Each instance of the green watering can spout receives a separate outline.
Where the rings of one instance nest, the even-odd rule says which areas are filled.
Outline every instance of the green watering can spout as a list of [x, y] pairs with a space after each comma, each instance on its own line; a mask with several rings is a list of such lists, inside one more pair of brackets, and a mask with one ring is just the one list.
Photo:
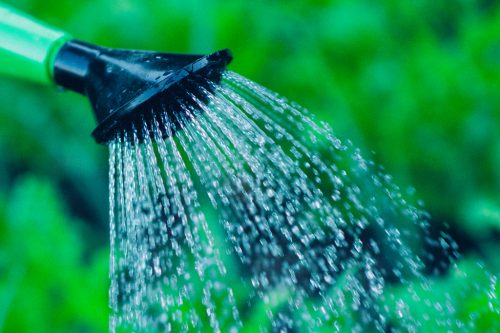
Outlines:
[[75, 40], [68, 34], [38, 21], [6, 5], [0, 3], [0, 74], [49, 85], [53, 84], [87, 96], [92, 106], [98, 125], [93, 134], [96, 141], [105, 144], [115, 139], [118, 134], [125, 130], [129, 130], [145, 119], [150, 123], [160, 112], [171, 119], [175, 128], [181, 128], [180, 124], [174, 123], [181, 103], [195, 109], [200, 107], [193, 102], [193, 95], [205, 102], [204, 91], [212, 89], [213, 83], [218, 84], [225, 68], [233, 58], [227, 49], [207, 55], [192, 55], [106, 48]]
[[46, 84], [54, 83], [53, 76], [53, 66], [56, 55], [62, 46], [72, 38], [68, 33], [54, 28], [27, 15], [7, 5], [0, 3], [0, 74]]

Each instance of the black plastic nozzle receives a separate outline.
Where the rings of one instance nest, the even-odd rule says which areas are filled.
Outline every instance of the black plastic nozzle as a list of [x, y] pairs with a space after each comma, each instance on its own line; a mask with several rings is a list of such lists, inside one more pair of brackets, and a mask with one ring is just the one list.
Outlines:
[[219, 51], [207, 56], [178, 54], [104, 48], [74, 40], [66, 43], [56, 56], [54, 67], [54, 78], [56, 83], [63, 87], [88, 96], [92, 105], [98, 124], [92, 134], [98, 143], [107, 143], [114, 139], [119, 131], [127, 129], [137, 120], [154, 110], [161, 112], [174, 113], [181, 100], [189, 104], [190, 94], [198, 94], [201, 87], [209, 81], [220, 83], [222, 73], [233, 57], [228, 50]]

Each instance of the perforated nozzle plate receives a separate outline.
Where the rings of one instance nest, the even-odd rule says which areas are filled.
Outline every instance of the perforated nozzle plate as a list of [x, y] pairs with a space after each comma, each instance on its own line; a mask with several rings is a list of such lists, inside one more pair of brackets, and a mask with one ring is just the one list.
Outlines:
[[[134, 98], [113, 112], [98, 124], [92, 134], [98, 143], [106, 143], [115, 138], [117, 130], [128, 127], [133, 122], [138, 120], [140, 115], [147, 111], [165, 112], [164, 104], [177, 104], [177, 99], [182, 99], [187, 96], [190, 91], [181, 91], [197, 81], [201, 85], [205, 83], [207, 79], [215, 82], [219, 82], [223, 71], [231, 59], [229, 51], [223, 50], [201, 58], [173, 72], [163, 74], [158, 82], [156, 82], [140, 93]], [[178, 86], [188, 77], [191, 83], [188, 85]]]
[[[198, 55], [189, 55], [130, 50], [122, 50], [103, 48], [77, 41], [70, 41], [64, 46], [56, 57], [54, 68], [54, 77], [57, 84], [68, 89], [87, 95], [92, 105], [98, 124], [92, 134], [98, 143], [106, 144], [114, 139], [121, 130], [128, 129], [148, 112], [165, 112], [165, 106], [178, 104], [179, 100], [186, 99], [190, 93], [198, 93], [197, 84], [202, 85], [208, 81], [219, 83], [223, 71], [233, 58], [228, 50], [222, 50], [206, 56]], [[169, 112], [176, 112], [168, 106]]]

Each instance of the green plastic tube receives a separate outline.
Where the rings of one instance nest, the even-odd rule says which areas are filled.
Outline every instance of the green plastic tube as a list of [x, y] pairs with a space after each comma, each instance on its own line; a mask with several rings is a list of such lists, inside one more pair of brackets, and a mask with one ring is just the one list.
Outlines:
[[67, 33], [49, 26], [31, 17], [30, 16], [0, 2], [0, 75], [8, 75], [17, 78], [45, 84], [53, 84], [53, 63], [57, 53], [64, 43], [72, 38]]

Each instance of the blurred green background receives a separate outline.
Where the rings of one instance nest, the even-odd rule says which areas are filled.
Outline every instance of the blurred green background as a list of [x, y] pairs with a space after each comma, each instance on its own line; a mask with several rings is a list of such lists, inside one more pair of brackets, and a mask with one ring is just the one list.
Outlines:
[[[500, 2], [491, 0], [473, 1], [344, 1], [148, 0], [94, 0], [82, 1], [14, 0], [6, 2], [72, 34], [78, 38], [106, 46], [189, 53], [206, 53], [228, 47], [235, 53], [231, 69], [286, 96], [311, 110], [320, 119], [329, 123], [340, 138], [350, 139], [385, 168], [402, 188], [414, 187], [418, 197], [424, 200], [436, 231], [447, 226], [463, 252], [459, 265], [471, 270], [469, 279], [474, 279], [475, 268], [469, 263], [481, 257], [487, 269], [495, 274], [499, 273], [500, 195]], [[107, 149], [95, 144], [89, 135], [95, 124], [88, 102], [81, 96], [1, 77], [0, 82], [0, 332], [107, 332], [108, 246]], [[458, 301], [465, 319], [469, 311], [480, 311], [485, 302], [473, 297]], [[444, 290], [460, 287], [465, 278], [442, 277]]]

